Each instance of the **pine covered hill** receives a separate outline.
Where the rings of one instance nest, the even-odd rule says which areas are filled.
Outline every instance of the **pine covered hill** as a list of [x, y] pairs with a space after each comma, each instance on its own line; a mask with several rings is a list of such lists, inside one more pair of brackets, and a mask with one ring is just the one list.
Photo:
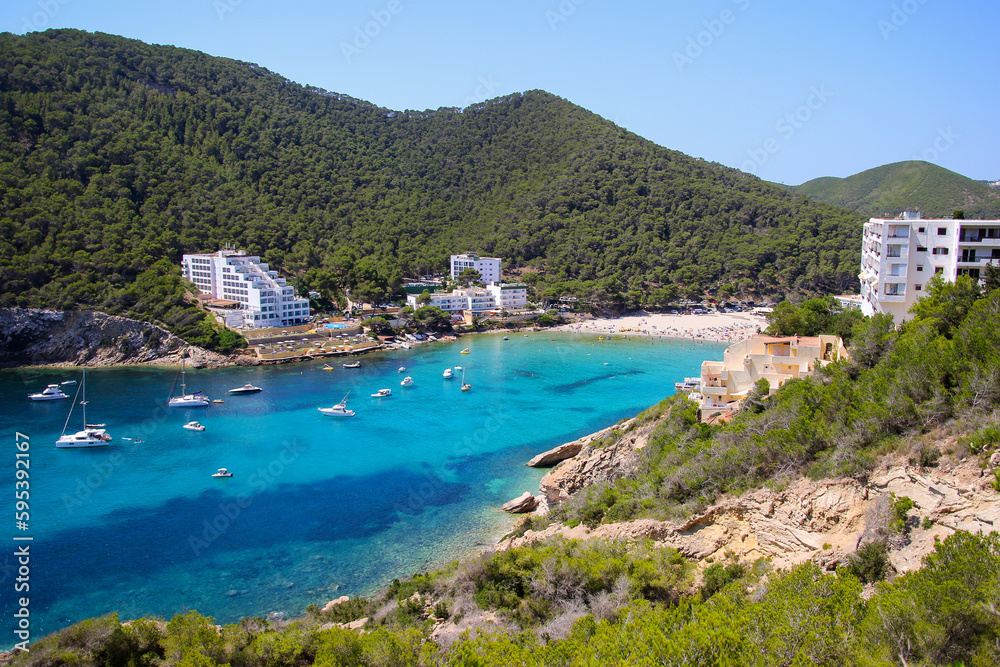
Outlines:
[[854, 287], [860, 252], [859, 216], [800, 197], [744, 173], [658, 146], [543, 90], [514, 94], [461, 110], [392, 111], [346, 96], [299, 85], [256, 65], [99, 33], [52, 30], [20, 36], [0, 33], [0, 304], [66, 308], [86, 306], [162, 321], [183, 335], [209, 334], [184, 300], [178, 265], [182, 253], [214, 250], [229, 240], [262, 256], [307, 287], [333, 292], [346, 289], [375, 301], [390, 296], [404, 277], [444, 270], [449, 254], [469, 250], [501, 256], [544, 296], [571, 294], [619, 307], [663, 304], [682, 296], [837, 292]]
[[1000, 219], [1000, 193], [987, 185], [925, 161], [905, 161], [885, 165], [844, 178], [824, 177], [811, 180], [798, 186], [787, 186], [790, 191], [834, 205], [850, 209], [869, 217], [893, 217], [905, 210], [920, 210], [924, 217], [951, 216], [955, 210], [963, 210], [967, 218]]

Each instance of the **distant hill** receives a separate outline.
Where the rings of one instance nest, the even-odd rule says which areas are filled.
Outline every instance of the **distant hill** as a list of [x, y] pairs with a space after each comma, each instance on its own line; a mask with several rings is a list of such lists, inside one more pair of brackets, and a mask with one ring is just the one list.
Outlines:
[[856, 211], [867, 217], [895, 216], [904, 210], [920, 210], [925, 217], [938, 217], [950, 215], [957, 209], [963, 209], [967, 218], [1000, 218], [1000, 192], [981, 181], [977, 181], [925, 161], [904, 161], [881, 166], [845, 178], [821, 177], [796, 186], [786, 186], [789, 190], [827, 203]]
[[297, 84], [254, 64], [99, 33], [54, 30], [22, 36], [0, 35], [0, 305], [67, 308], [86, 305], [143, 319], [155, 316], [176, 331], [196, 324], [183, 304], [178, 264], [183, 252], [215, 250], [228, 241], [261, 255], [300, 286], [379, 302], [397, 293], [404, 277], [445, 270], [449, 253], [472, 251], [500, 256], [544, 297], [570, 294], [615, 308], [662, 304], [683, 296], [838, 292], [855, 288], [860, 254], [860, 216], [793, 194], [750, 175], [656, 145], [544, 90], [512, 94], [463, 109], [393, 111], [344, 95]]

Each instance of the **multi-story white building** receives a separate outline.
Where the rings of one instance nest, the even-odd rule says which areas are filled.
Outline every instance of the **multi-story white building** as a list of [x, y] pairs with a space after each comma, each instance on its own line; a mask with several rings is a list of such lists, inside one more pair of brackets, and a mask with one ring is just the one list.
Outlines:
[[310, 317], [310, 309], [308, 299], [298, 297], [293, 288], [257, 256], [249, 256], [241, 251], [225, 249], [212, 254], [187, 254], [182, 257], [182, 268], [184, 277], [192, 281], [202, 293], [209, 294], [216, 298], [239, 303], [239, 310], [235, 317], [227, 317], [226, 323], [231, 326], [245, 326], [253, 328], [288, 326], [307, 323]]
[[480, 257], [477, 253], [467, 253], [465, 254], [451, 256], [451, 270], [450, 274], [452, 279], [457, 279], [458, 275], [464, 270], [468, 268], [474, 269], [481, 274], [483, 282], [488, 285], [501, 280], [501, 258]]
[[[428, 305], [435, 306], [449, 313], [458, 313], [466, 310], [478, 315], [485, 312], [504, 309], [511, 310], [524, 307], [527, 303], [527, 285], [516, 283], [499, 284], [495, 283], [485, 288], [461, 288], [449, 293], [437, 292], [429, 294], [431, 301]], [[410, 294], [407, 298], [407, 304], [415, 309], [421, 307], [419, 301], [420, 295]]]
[[967, 275], [979, 280], [985, 264], [1000, 263], [1000, 220], [923, 219], [919, 213], [905, 212], [896, 219], [872, 218], [864, 225], [860, 279], [862, 311], [869, 316], [879, 312], [892, 314], [897, 324], [903, 321], [914, 302], [923, 295], [924, 288], [932, 276], [940, 275], [947, 281], [953, 281], [960, 275]]

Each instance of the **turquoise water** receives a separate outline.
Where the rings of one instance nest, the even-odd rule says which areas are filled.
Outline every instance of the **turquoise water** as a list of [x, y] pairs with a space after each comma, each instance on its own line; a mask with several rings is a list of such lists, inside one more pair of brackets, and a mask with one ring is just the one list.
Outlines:
[[[8, 440], [10, 499], [14, 490], [15, 431], [30, 436], [31, 530], [11, 533], [32, 536], [30, 594], [33, 639], [87, 617], [117, 611], [123, 619], [148, 614], [168, 617], [193, 607], [223, 623], [278, 610], [290, 616], [339, 596], [368, 594], [397, 577], [406, 577], [490, 545], [511, 528], [514, 519], [497, 510], [501, 503], [536, 487], [544, 471], [526, 468], [524, 462], [538, 452], [613, 424], [674, 393], [673, 382], [697, 373], [702, 359], [721, 358], [722, 344], [647, 339], [599, 341], [595, 335], [538, 333], [529, 337], [485, 335], [362, 357], [362, 369], [318, 370], [322, 363], [188, 371], [188, 391], [202, 391], [225, 402], [206, 408], [165, 408], [175, 371], [147, 369], [94, 369], [87, 372], [88, 422], [103, 422], [114, 439], [107, 449], [57, 450], [55, 446], [71, 401], [29, 402], [25, 394], [80, 374], [71, 370], [0, 371], [0, 411]], [[16, 569], [10, 556], [0, 563], [1, 613], [12, 619]], [[354, 418], [330, 418], [317, 412], [347, 395]], [[441, 378], [445, 366], [464, 365], [471, 392], [460, 392], [461, 372], [452, 381]], [[230, 397], [225, 391], [249, 382], [265, 388], [258, 394]], [[221, 480], [210, 476], [218, 467], [229, 467], [235, 477]], [[191, 419], [206, 425], [204, 433], [180, 428]], [[382, 387], [392, 388], [393, 396], [377, 400], [369, 395]], [[416, 380], [412, 388], [398, 385], [406, 374]], [[79, 429], [80, 415], [75, 411], [70, 429]]]

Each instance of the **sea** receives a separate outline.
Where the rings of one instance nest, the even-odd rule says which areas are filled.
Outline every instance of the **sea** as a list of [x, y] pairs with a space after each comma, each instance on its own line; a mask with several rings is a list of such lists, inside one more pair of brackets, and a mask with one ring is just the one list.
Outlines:
[[[5, 432], [8, 545], [0, 557], [0, 614], [11, 631], [2, 635], [0, 646], [13, 646], [22, 598], [27, 598], [32, 640], [89, 617], [117, 612], [122, 620], [144, 616], [168, 618], [193, 608], [225, 625], [249, 616], [295, 615], [340, 596], [370, 595], [396, 578], [407, 578], [493, 546], [517, 521], [499, 506], [526, 491], [536, 492], [544, 471], [524, 466], [533, 455], [633, 416], [675, 392], [674, 383], [698, 373], [703, 359], [722, 359], [724, 343], [616, 335], [601, 341], [596, 334], [539, 332], [477, 335], [363, 356], [361, 369], [344, 369], [338, 359], [328, 371], [318, 362], [186, 371], [187, 389], [224, 401], [204, 408], [167, 408], [178, 370], [142, 367], [87, 369], [87, 423], [104, 423], [114, 440], [105, 448], [66, 450], [54, 446], [69, 416], [68, 431], [79, 430], [84, 422], [80, 405], [68, 400], [34, 403], [25, 396], [52, 383], [82, 378], [79, 369], [17, 369], [0, 371], [0, 416]], [[18, 442], [27, 442], [28, 497], [16, 508]], [[317, 411], [345, 399], [355, 417], [334, 419]], [[259, 393], [233, 396], [226, 392], [249, 382], [264, 389]], [[193, 419], [206, 426], [202, 433], [181, 428]], [[234, 473], [229, 479], [211, 477], [222, 466]], [[370, 397], [380, 388], [392, 389], [391, 398]], [[27, 565], [14, 552], [26, 546], [30, 555]], [[451, 380], [442, 378], [445, 367], [459, 368]], [[399, 384], [406, 375], [415, 381], [409, 388]], [[472, 390], [461, 392], [463, 373]]]

